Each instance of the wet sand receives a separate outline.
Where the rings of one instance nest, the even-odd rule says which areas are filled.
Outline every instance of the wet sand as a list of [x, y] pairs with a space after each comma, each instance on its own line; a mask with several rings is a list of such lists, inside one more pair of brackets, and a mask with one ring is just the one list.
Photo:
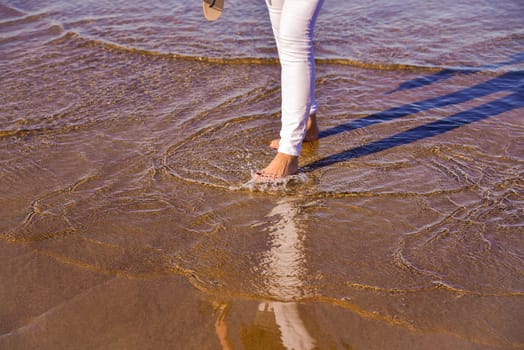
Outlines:
[[[184, 3], [168, 9], [162, 2], [75, 5], [65, 2], [34, 4], [16, 0], [0, 7], [0, 67], [3, 85], [0, 96], [0, 349], [134, 349], [151, 348], [200, 349], [523, 349], [523, 322], [524, 130], [523, 32], [512, 27], [514, 3], [504, 2], [491, 14], [487, 4], [477, 8], [482, 27], [451, 12], [432, 15], [442, 20], [442, 35], [431, 39], [432, 22], [416, 9], [355, 5], [353, 17], [339, 16], [331, 5], [319, 19], [317, 79], [320, 140], [303, 148], [300, 177], [278, 187], [252, 187], [249, 176], [273, 158], [268, 143], [278, 134], [280, 113], [279, 67], [265, 19], [243, 13], [222, 19], [231, 26], [203, 27], [202, 32], [216, 30], [222, 46], [213, 49], [202, 36], [189, 35], [202, 20], [200, 13]], [[348, 17], [354, 43], [346, 50], [331, 28]], [[263, 3], [244, 10], [264, 16]], [[466, 43], [452, 40], [454, 31], [463, 32]], [[401, 25], [411, 36], [386, 31]], [[372, 26], [383, 15], [385, 29]], [[427, 50], [421, 50], [425, 40], [436, 40]], [[399, 34], [399, 47], [387, 38]], [[469, 33], [477, 30], [478, 42]], [[257, 45], [246, 39], [255, 36]]]
[[[317, 348], [379, 349], [390, 348], [467, 349], [518, 348], [519, 344], [496, 344], [486, 335], [478, 335], [485, 323], [464, 325], [463, 320], [473, 321], [482, 310], [486, 297], [466, 295], [439, 305], [445, 291], [427, 291], [426, 296], [395, 295], [395, 293], [383, 293], [396, 304], [400, 298], [404, 308], [430, 304], [440, 310], [429, 312], [428, 320], [436, 317], [456, 324], [454, 331], [417, 329], [406, 324], [400, 319], [385, 317], [378, 312], [361, 309], [348, 301], [337, 304], [322, 301], [280, 304], [289, 305], [287, 309], [278, 309], [279, 302], [223, 297], [199, 292], [181, 276], [160, 276], [156, 278], [128, 278], [124, 276], [102, 274], [97, 271], [82, 269], [28, 248], [2, 244], [2, 298], [11, 302], [2, 304], [2, 335], [0, 343], [4, 349], [109, 348], [173, 348], [220, 349], [220, 338], [216, 335], [227, 334], [223, 339], [232, 348], [261, 349], [282, 349], [282, 325], [277, 324], [277, 317], [284, 318], [303, 326], [303, 331], [293, 329], [303, 340], [310, 336]], [[489, 319], [492, 326], [511, 323], [511, 298], [499, 298], [492, 312], [500, 313], [500, 307], [509, 306], [507, 319]], [[505, 328], [508, 335], [518, 336], [520, 326], [516, 325]], [[16, 268], [10, 267], [16, 260]], [[456, 332], [466, 329], [465, 333]]]

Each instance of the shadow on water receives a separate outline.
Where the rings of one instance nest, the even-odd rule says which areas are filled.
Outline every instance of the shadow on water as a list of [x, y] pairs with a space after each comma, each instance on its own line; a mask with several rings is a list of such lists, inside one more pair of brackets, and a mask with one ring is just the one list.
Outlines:
[[509, 60], [502, 62], [472, 68], [456, 69], [444, 69], [435, 74], [430, 75], [419, 78], [400, 84], [398, 88], [391, 91], [385, 94], [391, 94], [398, 91], [407, 90], [430, 85], [439, 81], [448, 79], [457, 74], [467, 75], [500, 68], [505, 66], [517, 64], [524, 62], [524, 52], [522, 52], [511, 56]]
[[[524, 71], [510, 71], [485, 82], [445, 95], [397, 107], [337, 126], [320, 132], [319, 137], [322, 138], [389, 121], [401, 118], [419, 112], [461, 103], [500, 92], [509, 91], [508, 95], [473, 108], [424, 125], [416, 127], [368, 144], [340, 152], [318, 160], [305, 166], [303, 170], [307, 172], [320, 168], [352, 159], [368, 155], [413, 142], [446, 133], [459, 127], [493, 117], [508, 111], [524, 107]], [[507, 65], [524, 62], [524, 52], [513, 56], [508, 61], [482, 67], [477, 69], [455, 70], [447, 69], [435, 74], [405, 82], [391, 92], [425, 86], [450, 77], [455, 74], [470, 74], [486, 69], [492, 69]]]

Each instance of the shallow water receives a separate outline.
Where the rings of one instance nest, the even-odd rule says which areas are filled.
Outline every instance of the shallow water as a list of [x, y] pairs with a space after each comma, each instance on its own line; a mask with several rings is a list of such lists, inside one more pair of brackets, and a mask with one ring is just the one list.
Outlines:
[[485, 2], [356, 1], [349, 6], [339, 0], [326, 0], [316, 29], [317, 81], [321, 140], [303, 147], [300, 177], [276, 188], [253, 188], [249, 182], [251, 172], [261, 168], [274, 155], [267, 143], [278, 134], [280, 111], [279, 69], [264, 3], [230, 0], [219, 22], [203, 21], [200, 4], [153, 1], [9, 1], [0, 4], [0, 191], [0, 277], [0, 347], [177, 348], [340, 348], [371, 349], [394, 348], [523, 348], [522, 324], [524, 312], [523, 212], [524, 134], [524, 6], [517, 1]]

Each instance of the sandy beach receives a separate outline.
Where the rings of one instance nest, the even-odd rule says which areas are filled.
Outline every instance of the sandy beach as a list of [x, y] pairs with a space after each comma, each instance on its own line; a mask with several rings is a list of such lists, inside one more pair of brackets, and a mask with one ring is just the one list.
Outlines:
[[508, 0], [493, 4], [473, 2], [359, 1], [348, 6], [341, 0], [326, 0], [315, 31], [316, 79], [320, 141], [305, 145], [300, 158], [300, 175], [280, 186], [253, 186], [250, 177], [274, 156], [268, 142], [277, 136], [280, 125], [280, 70], [264, 2], [230, 1], [218, 22], [205, 22], [200, 3], [155, 1], [38, 1], [8, 0], [0, 5], [0, 302], [0, 349], [524, 349], [524, 181], [524, 5]]

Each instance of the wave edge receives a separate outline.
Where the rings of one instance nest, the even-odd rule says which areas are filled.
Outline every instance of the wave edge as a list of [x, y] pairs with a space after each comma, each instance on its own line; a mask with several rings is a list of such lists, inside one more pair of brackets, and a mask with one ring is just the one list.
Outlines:
[[[58, 45], [65, 44], [72, 41], [78, 41], [77, 45], [83, 47], [101, 47], [107, 50], [113, 50], [132, 54], [176, 60], [180, 60], [215, 64], [240, 65], [244, 64], [267, 65], [278, 65], [280, 60], [276, 57], [222, 57], [184, 54], [143, 48], [131, 47], [103, 39], [88, 36], [72, 31], [66, 31], [63, 35], [48, 42], [48, 44]], [[515, 71], [509, 67], [499, 68], [472, 67], [441, 65], [422, 65], [407, 63], [383, 62], [377, 62], [363, 61], [350, 58], [334, 57], [317, 57], [315, 61], [317, 65], [331, 65], [348, 66], [358, 68], [385, 71], [399, 71], [429, 73], [435, 73], [444, 70], [473, 73], [480, 73], [492, 75]]]

